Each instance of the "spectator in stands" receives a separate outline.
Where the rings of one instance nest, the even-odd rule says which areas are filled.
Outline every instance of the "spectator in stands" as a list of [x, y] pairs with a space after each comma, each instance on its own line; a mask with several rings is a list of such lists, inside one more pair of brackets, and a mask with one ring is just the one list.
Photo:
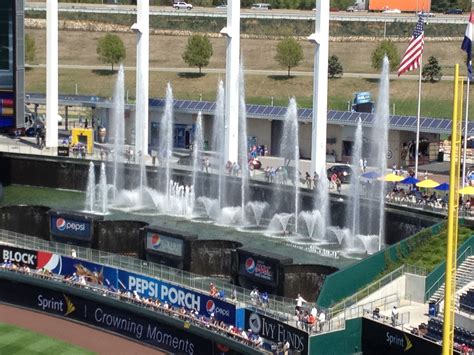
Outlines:
[[259, 296], [259, 292], [257, 288], [256, 287], [251, 291], [250, 296], [251, 300], [254, 305], [256, 305], [258, 304]]
[[324, 312], [325, 311], [321, 311], [321, 313], [320, 313], [318, 318], [319, 326], [319, 331], [322, 332], [324, 324], [326, 320], [326, 316]]
[[283, 347], [283, 353], [284, 355], [288, 355], [289, 354], [290, 346], [289, 342], [287, 341], [286, 341]]
[[231, 300], [236, 301], [237, 299], [237, 291], [234, 287], [231, 292]]
[[268, 305], [269, 299], [268, 293], [265, 291], [261, 294], [261, 298], [260, 296], [262, 306], [265, 307]]
[[317, 310], [316, 306], [313, 306], [311, 309], [311, 315], [314, 315], [312, 316], [317, 317]]
[[316, 330], [316, 319], [314, 315], [310, 313], [308, 316], [307, 320], [308, 326], [308, 331], [311, 332], [315, 330]]
[[299, 292], [298, 295], [296, 299], [295, 298], [296, 302], [296, 310], [301, 311], [303, 304], [303, 303], [307, 303], [307, 302], [300, 294]]
[[391, 313], [391, 316], [392, 326], [396, 326], [398, 318], [398, 311], [396, 306], [393, 306]]

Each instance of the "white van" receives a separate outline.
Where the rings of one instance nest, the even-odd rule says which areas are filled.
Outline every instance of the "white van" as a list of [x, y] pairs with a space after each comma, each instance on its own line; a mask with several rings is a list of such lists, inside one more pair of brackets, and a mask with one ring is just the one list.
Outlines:
[[251, 9], [256, 10], [271, 10], [271, 5], [266, 3], [256, 3], [251, 6]]

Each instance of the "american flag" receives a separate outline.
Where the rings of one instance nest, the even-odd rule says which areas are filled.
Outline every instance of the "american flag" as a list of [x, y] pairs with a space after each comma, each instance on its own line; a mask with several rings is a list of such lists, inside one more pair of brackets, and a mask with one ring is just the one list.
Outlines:
[[424, 19], [420, 16], [413, 33], [408, 47], [406, 50], [399, 67], [398, 72], [398, 76], [408, 71], [414, 70], [421, 66], [421, 56], [423, 52], [424, 44]]

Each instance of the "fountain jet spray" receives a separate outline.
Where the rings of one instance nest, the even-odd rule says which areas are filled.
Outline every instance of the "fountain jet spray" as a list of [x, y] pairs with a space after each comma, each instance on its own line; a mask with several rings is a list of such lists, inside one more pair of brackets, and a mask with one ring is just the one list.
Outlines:
[[241, 60], [239, 80], [239, 84], [240, 88], [239, 93], [239, 152], [240, 159], [241, 175], [241, 200], [242, 220], [245, 224], [245, 210], [246, 202], [248, 198], [249, 184], [248, 150], [247, 129], [247, 122], [245, 98], [245, 86], [243, 65], [243, 61]]
[[112, 123], [114, 142], [114, 147], [113, 160], [114, 166], [113, 179], [113, 183], [116, 190], [114, 191], [120, 190], [124, 187], [123, 174], [123, 168], [124, 146], [125, 142], [124, 133], [124, 104], [125, 106], [124, 97], [124, 71], [122, 63], [119, 68], [117, 79], [115, 87], [113, 100]]

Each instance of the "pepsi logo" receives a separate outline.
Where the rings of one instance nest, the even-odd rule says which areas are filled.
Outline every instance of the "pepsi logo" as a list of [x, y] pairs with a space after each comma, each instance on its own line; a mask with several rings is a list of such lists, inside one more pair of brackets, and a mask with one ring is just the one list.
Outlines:
[[214, 302], [212, 300], [208, 300], [206, 303], [206, 310], [209, 315], [214, 312], [216, 307]]
[[159, 235], [155, 234], [154, 233], [151, 237], [151, 245], [152, 249], [159, 249], [161, 245], [161, 240]]
[[62, 218], [57, 218], [56, 221], [56, 228], [60, 231], [64, 231], [66, 228], [66, 220]]
[[250, 257], [246, 259], [245, 264], [245, 268], [248, 273], [253, 274], [255, 270], [256, 266], [256, 264], [253, 258]]

